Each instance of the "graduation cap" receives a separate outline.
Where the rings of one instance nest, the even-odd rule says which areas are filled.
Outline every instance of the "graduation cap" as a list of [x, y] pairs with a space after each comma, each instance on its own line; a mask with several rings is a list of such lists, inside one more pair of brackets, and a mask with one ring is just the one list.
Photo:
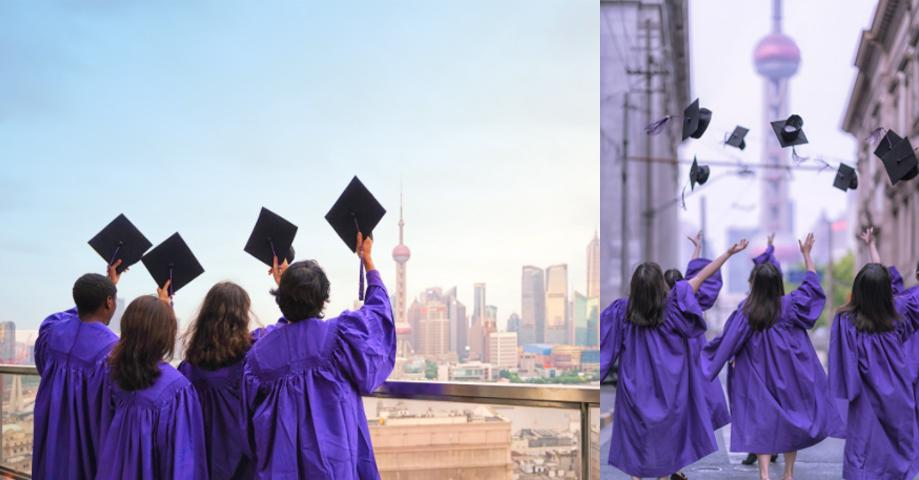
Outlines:
[[710, 166], [700, 166], [697, 161], [695, 157], [694, 158], [690, 171], [689, 175], [691, 187], [693, 191], [696, 184], [702, 185], [706, 183], [709, 177], [710, 173]]
[[273, 257], [277, 257], [280, 264], [286, 259], [291, 264], [294, 259], [293, 243], [298, 227], [285, 219], [266, 208], [262, 207], [254, 228], [244, 248], [245, 251], [269, 266], [273, 266]]
[[[364, 238], [372, 237], [372, 232], [384, 215], [386, 211], [359, 179], [356, 175], [348, 185], [325, 216], [325, 218], [342, 240], [355, 253], [357, 249], [357, 233], [361, 232]], [[363, 300], [363, 271], [364, 267], [362, 259], [360, 264], [359, 291], [359, 300]]]
[[894, 147], [898, 143], [903, 139], [892, 130], [888, 130], [876, 147], [873, 153], [880, 159]]
[[708, 126], [712, 117], [712, 113], [708, 108], [699, 108], [699, 100], [695, 99], [684, 111], [682, 133], [682, 141], [690, 137], [697, 139], [701, 138]]
[[120, 214], [88, 242], [91, 247], [111, 265], [115, 263], [120, 259], [122, 263], [116, 268], [119, 274], [132, 265], [140, 261], [143, 255], [152, 245], [150, 241], [130, 222], [124, 214]]
[[837, 171], [833, 186], [845, 192], [850, 189], [854, 190], [857, 189], [858, 181], [856, 171], [851, 167], [841, 162]]
[[771, 125], [778, 140], [782, 148], [809, 143], [802, 129], [803, 125], [803, 120], [798, 114], [793, 114], [786, 119], [771, 122]]
[[143, 256], [142, 261], [159, 287], [163, 286], [167, 280], [171, 280], [169, 295], [172, 295], [205, 271], [178, 232], [174, 234]]
[[748, 133], [749, 129], [740, 126], [736, 126], [734, 130], [729, 137], [724, 143], [737, 148], [741, 150], [745, 150], [746, 144], [744, 138], [747, 133]]
[[[889, 150], [883, 152], [880, 156], [892, 184], [894, 185], [901, 180], [909, 180], [915, 177], [919, 174], [919, 161], [909, 139], [904, 137], [895, 142]], [[886, 136], [879, 146], [880, 149], [888, 139]]]

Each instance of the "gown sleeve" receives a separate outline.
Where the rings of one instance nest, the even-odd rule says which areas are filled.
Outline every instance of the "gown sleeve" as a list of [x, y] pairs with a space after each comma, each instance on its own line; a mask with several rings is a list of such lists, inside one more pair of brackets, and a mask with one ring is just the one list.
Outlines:
[[706, 344], [702, 351], [701, 358], [702, 373], [709, 382], [716, 378], [723, 366], [739, 352], [749, 338], [752, 332], [749, 326], [747, 319], [742, 310], [743, 304], [742, 302], [728, 319], [721, 334]]
[[680, 335], [688, 338], [704, 334], [707, 327], [704, 321], [703, 313], [695, 293], [687, 280], [681, 280], [674, 285], [669, 294], [665, 311], [665, 323]]
[[905, 290], [903, 277], [895, 266], [888, 267], [888, 272], [890, 276], [891, 282], [891, 287], [895, 296], [904, 293]]
[[44, 369], [46, 358], [48, 338], [50, 335], [50, 331], [53, 326], [61, 322], [78, 315], [76, 306], [68, 310], [52, 314], [42, 321], [39, 330], [38, 336], [35, 342], [33, 352], [36, 367], [40, 376]]
[[829, 366], [828, 370], [830, 393], [836, 397], [850, 401], [854, 400], [859, 395], [861, 388], [861, 383], [859, 379], [858, 362], [858, 351], [856, 341], [856, 330], [845, 314], [837, 314], [833, 321], [829, 346]]
[[371, 270], [366, 273], [368, 285], [364, 304], [359, 310], [345, 312], [339, 317], [337, 326], [338, 344], [332, 357], [362, 395], [367, 395], [384, 383], [394, 367], [396, 348], [396, 335], [393, 315], [387, 291], [377, 270]]
[[900, 315], [900, 319], [897, 323], [897, 328], [902, 339], [907, 340], [919, 331], [919, 288], [914, 287], [894, 297], [894, 303], [896, 311]]
[[617, 299], [601, 313], [601, 379], [605, 379], [611, 374], [613, 366], [622, 350], [623, 338], [623, 323], [625, 319], [627, 299]]
[[[723, 281], [720, 269], [703, 282], [696, 294], [700, 306], [703, 311], [707, 311], [714, 305], [723, 286]], [[686, 279], [688, 280], [694, 277], [707, 265], [711, 263], [711, 260], [700, 258], [690, 260], [686, 270]]]
[[814, 272], [808, 271], [799, 287], [789, 294], [789, 299], [788, 306], [790, 309], [791, 320], [794, 325], [804, 329], [812, 329], [819, 318], [825, 306], [826, 300], [825, 294], [820, 284], [818, 275]]
[[207, 461], [204, 432], [203, 415], [198, 397], [193, 385], [187, 383], [183, 387], [179, 388], [173, 401], [162, 408], [157, 427], [157, 449], [160, 453], [158, 469], [160, 478], [199, 480], [207, 480]]
[[768, 263], [772, 264], [778, 271], [781, 276], [782, 272], [781, 265], [774, 255], [775, 246], [769, 245], [765, 251], [761, 254], [753, 259], [754, 264], [757, 265]]

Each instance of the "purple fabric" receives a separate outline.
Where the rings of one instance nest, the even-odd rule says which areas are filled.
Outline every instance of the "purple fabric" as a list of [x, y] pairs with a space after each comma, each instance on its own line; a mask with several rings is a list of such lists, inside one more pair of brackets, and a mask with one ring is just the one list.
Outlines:
[[759, 265], [765, 263], [769, 263], [773, 265], [778, 271], [781, 276], [782, 274], [782, 270], [779, 261], [775, 258], [774, 253], [775, 247], [772, 245], [768, 245], [766, 250], [761, 254], [753, 259], [754, 264]]
[[208, 478], [203, 420], [200, 402], [193, 385], [172, 366], [162, 361], [160, 365], [161, 374], [153, 385], [143, 390], [129, 392], [121, 390], [114, 382], [112, 386], [115, 414], [103, 444], [98, 479], [191, 479], [200, 480]]
[[343, 312], [339, 317], [327, 320], [314, 318], [297, 321], [273, 330], [256, 343], [245, 358], [244, 380], [254, 436], [254, 445], [257, 461], [256, 478], [287, 479], [305, 478], [338, 480], [379, 478], [361, 396], [370, 393], [384, 382], [394, 366], [396, 343], [395, 327], [388, 295], [377, 270], [367, 271], [366, 301], [360, 310]]
[[837, 314], [832, 327], [830, 346], [830, 388], [835, 396], [849, 401], [847, 432], [843, 470], [845, 479], [906, 479], [915, 477], [914, 462], [917, 455], [917, 416], [914, 386], [916, 375], [904, 345], [919, 326], [919, 299], [899, 297], [895, 301], [900, 318], [894, 331], [879, 333], [858, 332], [851, 320], [851, 313]]
[[[206, 440], [208, 471], [211, 479], [246, 479], [253, 478], [255, 471], [254, 455], [250, 443], [250, 431], [242, 385], [243, 361], [241, 360], [233, 364], [216, 370], [210, 370], [196, 366], [184, 360], [177, 368], [194, 386], [201, 404]], [[271, 331], [283, 324], [279, 324], [257, 329], [251, 332], [251, 340], [255, 342]]]
[[[704, 390], [706, 403], [711, 413], [712, 424], [715, 429], [719, 429], [730, 423], [731, 419], [722, 385], [717, 375], [713, 380], [704, 382]], [[713, 306], [717, 299], [723, 284], [720, 269], [702, 283], [696, 293], [699, 305], [703, 311], [707, 311]], [[701, 352], [707, 342], [704, 335], [689, 338], [690, 349], [692, 358], [696, 359], [696, 367], [701, 369]], [[690, 261], [686, 270], [686, 279], [688, 280], [694, 277], [706, 266], [711, 263], [711, 259], [697, 258]]]
[[703, 378], [690, 355], [687, 339], [703, 335], [705, 328], [701, 309], [690, 285], [685, 280], [677, 282], [668, 297], [662, 326], [654, 328], [636, 326], [626, 319], [627, 299], [616, 300], [603, 311], [601, 318], [602, 338], [602, 359], [607, 369], [618, 359], [620, 367], [616, 393], [609, 463], [631, 476], [654, 477], [669, 475], [717, 450], [710, 414], [704, 396]]
[[752, 330], [744, 313], [742, 302], [728, 320], [721, 335], [712, 340], [703, 350], [702, 369], [707, 379], [713, 379], [732, 357], [736, 362], [729, 374], [728, 390], [732, 416], [731, 451], [763, 454], [789, 452], [809, 447], [829, 436], [844, 438], [844, 429], [839, 412], [829, 392], [826, 375], [806, 331], [815, 325], [825, 305], [825, 296], [815, 272], [807, 272], [801, 285], [794, 291], [782, 298], [781, 316], [772, 327], [761, 331]]
[[36, 365], [41, 379], [34, 406], [34, 434], [32, 455], [33, 479], [65, 479], [94, 478], [97, 470], [97, 460], [103, 437], [112, 417], [109, 383], [105, 359], [119, 338], [102, 323], [81, 321], [75, 308], [49, 316], [42, 322], [34, 348]]

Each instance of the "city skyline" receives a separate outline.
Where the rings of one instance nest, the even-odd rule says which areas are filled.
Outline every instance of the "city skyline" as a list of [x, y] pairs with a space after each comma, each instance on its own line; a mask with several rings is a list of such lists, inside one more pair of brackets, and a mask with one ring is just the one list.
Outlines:
[[[395, 238], [400, 183], [404, 188], [407, 216], [411, 216], [412, 285], [456, 284], [460, 298], [468, 298], [473, 282], [488, 281], [490, 303], [499, 307], [502, 323], [519, 300], [519, 264], [554, 264], [583, 253], [583, 241], [596, 227], [599, 205], [595, 98], [598, 48], [592, 8], [572, 8], [566, 3], [482, 2], [421, 7], [409, 1], [351, 9], [337, 4], [279, 4], [268, 10], [240, 2], [233, 8], [208, 4], [124, 4], [118, 8], [76, 10], [67, 5], [0, 4], [0, 40], [19, 47], [8, 60], [9, 73], [0, 80], [0, 139], [12, 166], [0, 173], [0, 221], [13, 227], [0, 231], [5, 319], [32, 330], [49, 314], [70, 307], [72, 282], [85, 272], [104, 272], [104, 262], [85, 243], [117, 214], [125, 213], [155, 245], [178, 230], [206, 269], [204, 274], [175, 295], [175, 309], [183, 324], [191, 320], [207, 290], [219, 280], [236, 281], [251, 294], [253, 311], [263, 325], [274, 323], [280, 314], [268, 291], [275, 286], [264, 267], [241, 250], [262, 205], [299, 226], [295, 245], [298, 259], [317, 258], [332, 282], [328, 316], [352, 308], [357, 292], [357, 259], [342, 244], [322, 217], [355, 173], [389, 211], [375, 231], [375, 261], [391, 291], [395, 267], [389, 260]], [[119, 283], [119, 296], [127, 300], [154, 292], [154, 282], [138, 264]], [[393, 28], [379, 19], [404, 19], [406, 28]], [[571, 265], [572, 278], [584, 278], [580, 262]], [[512, 30], [498, 18], [519, 17]], [[131, 37], [129, 44], [109, 40]], [[342, 38], [341, 27], [354, 33]]]

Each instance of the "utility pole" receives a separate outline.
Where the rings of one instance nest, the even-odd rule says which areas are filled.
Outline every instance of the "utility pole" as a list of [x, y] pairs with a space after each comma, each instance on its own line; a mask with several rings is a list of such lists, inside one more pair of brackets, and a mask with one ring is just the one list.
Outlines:
[[700, 199], [701, 205], [701, 231], [702, 235], [701, 240], [701, 254], [703, 258], [712, 258], [708, 252], [707, 231], [707, 206], [706, 197], [702, 196]]
[[827, 243], [828, 247], [827, 258], [828, 259], [826, 268], [827, 276], [827, 305], [831, 315], [834, 310], [833, 297], [834, 285], [833, 260], [833, 222], [827, 217]]
[[629, 256], [628, 212], [628, 163], [629, 123], [629, 94], [627, 91], [624, 96], [623, 113], [623, 126], [621, 170], [621, 257], [620, 262], [621, 270], [620, 293], [622, 297], [626, 297], [628, 293], [630, 263]]

